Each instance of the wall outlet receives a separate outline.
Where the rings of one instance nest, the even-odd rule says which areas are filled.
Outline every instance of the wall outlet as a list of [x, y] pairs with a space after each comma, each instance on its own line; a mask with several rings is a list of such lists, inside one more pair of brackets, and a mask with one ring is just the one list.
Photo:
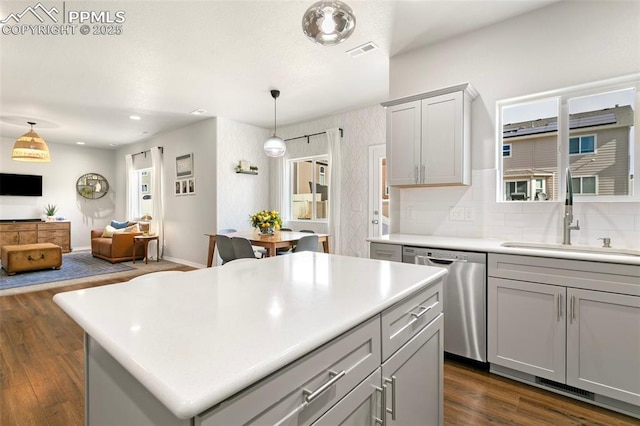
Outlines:
[[463, 221], [464, 219], [465, 213], [465, 209], [462, 207], [450, 207], [449, 220], [452, 221]]
[[467, 221], [474, 221], [475, 217], [474, 213], [474, 209], [471, 207], [467, 207], [469, 208], [464, 208], [464, 220]]

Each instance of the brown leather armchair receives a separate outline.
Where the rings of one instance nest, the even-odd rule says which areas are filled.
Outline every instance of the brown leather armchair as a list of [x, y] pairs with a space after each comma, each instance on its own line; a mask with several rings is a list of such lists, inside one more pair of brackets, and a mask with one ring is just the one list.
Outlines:
[[[140, 232], [118, 233], [114, 233], [112, 237], [102, 237], [104, 230], [102, 229], [91, 230], [91, 248], [93, 256], [106, 260], [112, 263], [133, 260], [134, 236], [143, 234]], [[144, 259], [144, 242], [138, 241], [136, 244], [136, 259]]]

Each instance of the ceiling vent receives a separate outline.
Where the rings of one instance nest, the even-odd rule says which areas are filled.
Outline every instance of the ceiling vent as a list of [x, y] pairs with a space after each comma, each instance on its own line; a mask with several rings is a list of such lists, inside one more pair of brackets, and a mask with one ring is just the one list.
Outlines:
[[378, 47], [375, 43], [371, 42], [368, 42], [364, 44], [353, 49], [346, 51], [346, 53], [350, 56], [354, 58], [358, 57], [364, 54], [372, 51], [378, 49]]

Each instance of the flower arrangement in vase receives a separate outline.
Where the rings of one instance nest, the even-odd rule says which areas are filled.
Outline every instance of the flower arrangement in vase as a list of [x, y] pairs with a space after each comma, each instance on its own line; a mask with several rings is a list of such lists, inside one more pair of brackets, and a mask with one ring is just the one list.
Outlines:
[[253, 227], [258, 229], [262, 235], [272, 235], [275, 229], [279, 229], [282, 225], [282, 219], [280, 215], [277, 211], [273, 210], [269, 211], [263, 210], [251, 216], [250, 220]]

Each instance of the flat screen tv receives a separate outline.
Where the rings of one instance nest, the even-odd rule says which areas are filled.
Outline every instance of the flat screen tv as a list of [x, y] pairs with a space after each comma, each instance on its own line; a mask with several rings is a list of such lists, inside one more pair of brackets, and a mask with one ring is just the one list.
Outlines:
[[0, 173], [0, 195], [21, 196], [42, 196], [42, 175], [36, 175], [14, 174]]

